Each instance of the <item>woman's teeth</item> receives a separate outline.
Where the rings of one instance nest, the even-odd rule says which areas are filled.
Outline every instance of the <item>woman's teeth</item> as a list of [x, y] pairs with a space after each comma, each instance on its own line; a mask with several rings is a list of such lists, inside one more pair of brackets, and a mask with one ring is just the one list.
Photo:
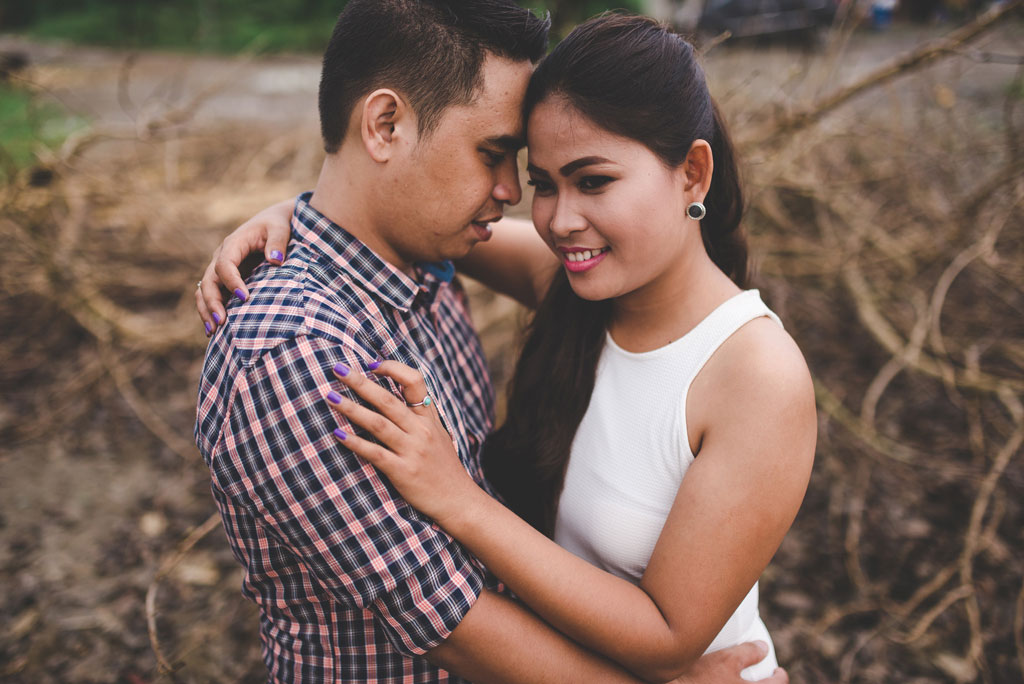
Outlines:
[[576, 262], [586, 261], [606, 251], [609, 248], [601, 248], [603, 249], [591, 250], [587, 250], [579, 252], [569, 252], [565, 255], [569, 261]]

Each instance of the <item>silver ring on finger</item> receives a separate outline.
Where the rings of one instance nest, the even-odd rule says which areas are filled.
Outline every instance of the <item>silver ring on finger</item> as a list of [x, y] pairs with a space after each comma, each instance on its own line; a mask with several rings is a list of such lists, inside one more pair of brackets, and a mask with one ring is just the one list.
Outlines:
[[432, 404], [432, 400], [428, 393], [420, 402], [414, 403], [408, 403], [407, 405], [410, 407], [417, 407], [421, 406], [428, 407]]

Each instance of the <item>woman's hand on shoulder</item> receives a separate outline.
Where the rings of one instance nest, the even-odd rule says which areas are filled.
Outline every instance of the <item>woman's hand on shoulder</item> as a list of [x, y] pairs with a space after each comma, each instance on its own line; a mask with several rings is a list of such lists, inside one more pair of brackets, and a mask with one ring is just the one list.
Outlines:
[[195, 294], [197, 311], [209, 336], [226, 318], [222, 288], [244, 301], [249, 293], [239, 268], [243, 261], [252, 254], [262, 251], [269, 262], [279, 266], [284, 260], [291, 231], [290, 222], [295, 199], [288, 199], [268, 207], [243, 223], [225, 238], [223, 242], [214, 250], [210, 264], [206, 268]]
[[389, 377], [401, 386], [405, 402], [358, 371], [339, 365], [333, 371], [339, 381], [367, 403], [363, 405], [332, 391], [325, 396], [331, 407], [351, 423], [364, 429], [380, 443], [374, 442], [339, 429], [333, 434], [342, 444], [384, 473], [406, 501], [443, 527], [467, 512], [474, 497], [484, 494], [462, 465], [452, 438], [443, 425], [420, 372], [396, 361], [384, 361], [369, 370], [377, 375]]

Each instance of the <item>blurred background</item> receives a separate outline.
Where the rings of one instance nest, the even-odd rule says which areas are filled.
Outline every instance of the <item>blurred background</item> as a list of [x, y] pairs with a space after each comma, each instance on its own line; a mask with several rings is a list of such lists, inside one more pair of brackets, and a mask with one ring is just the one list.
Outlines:
[[[639, 0], [623, 5], [663, 18], [694, 37], [743, 159], [749, 200], [746, 222], [758, 271], [754, 281], [804, 350], [815, 378], [820, 420], [817, 460], [804, 507], [762, 582], [762, 615], [795, 682], [1019, 682], [1024, 680], [1024, 128], [1024, 24], [1020, 0], [989, 4], [965, 0]], [[255, 609], [240, 596], [240, 569], [230, 554], [192, 437], [197, 381], [206, 340], [192, 300], [194, 285], [222, 236], [258, 209], [312, 187], [322, 158], [315, 107], [320, 57], [342, 0], [36, 0], [0, 3], [0, 619], [0, 681], [30, 683], [263, 682]], [[474, 313], [501, 397], [525, 315], [511, 302], [473, 286]], [[533, 6], [553, 12], [557, 35], [613, 3], [555, 0]], [[529, 198], [512, 212], [527, 215]]]

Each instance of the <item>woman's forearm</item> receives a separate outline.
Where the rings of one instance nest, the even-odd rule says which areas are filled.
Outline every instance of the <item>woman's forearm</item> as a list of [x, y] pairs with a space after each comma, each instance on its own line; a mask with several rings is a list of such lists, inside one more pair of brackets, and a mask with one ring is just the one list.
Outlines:
[[557, 629], [588, 647], [614, 660], [644, 679], [651, 681], [665, 681], [678, 675], [702, 654], [710, 641], [686, 632], [685, 625], [675, 631], [668, 623], [654, 600], [639, 586], [601, 570], [554, 543], [480, 489], [470, 505], [454, 519], [437, 521], [473, 553], [529, 606]]
[[[755, 553], [750, 561], [739, 561], [738, 550], [749, 551], [758, 536], [736, 521], [736, 508], [750, 497], [745, 489], [732, 499], [716, 479], [729, 480], [728, 458], [717, 468], [701, 468], [681, 486], [675, 505], [667, 518], [640, 587], [602, 571], [556, 545], [484, 492], [459, 461], [449, 433], [430, 407], [421, 415], [361, 373], [335, 370], [336, 378], [376, 410], [339, 396], [326, 398], [352, 425], [362, 426], [383, 444], [346, 432], [336, 435], [345, 446], [385, 473], [407, 500], [468, 547], [532, 609], [565, 634], [650, 681], [668, 681], [683, 672], [700, 656], [748, 591], [771, 554]], [[418, 371], [395, 361], [384, 361], [373, 373], [388, 377], [403, 387], [407, 398], [426, 395], [425, 379]], [[714, 475], [726, 471], [724, 478], [701, 478], [702, 469]], [[762, 552], [778, 543], [769, 536]], [[760, 520], [757, 510], [744, 520]], [[722, 532], [726, 524], [733, 534]]]
[[528, 308], [536, 308], [558, 264], [529, 221], [519, 219], [505, 218], [493, 225], [492, 239], [476, 245], [467, 256], [456, 261], [458, 271], [480, 282], [492, 290], [511, 297]]

